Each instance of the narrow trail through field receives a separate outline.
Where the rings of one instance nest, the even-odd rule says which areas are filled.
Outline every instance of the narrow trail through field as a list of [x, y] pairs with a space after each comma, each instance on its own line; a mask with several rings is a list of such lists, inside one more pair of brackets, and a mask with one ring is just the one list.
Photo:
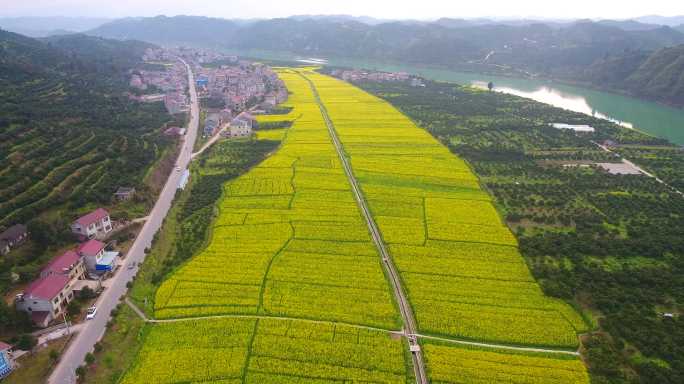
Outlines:
[[415, 337], [457, 344], [474, 346], [486, 348], [512, 350], [526, 352], [536, 352], [558, 354], [564, 354], [576, 356], [580, 356], [578, 351], [561, 350], [529, 347], [520, 347], [487, 343], [485, 343], [447, 338], [418, 334], [414, 334]]
[[526, 352], [534, 352], [554, 354], [561, 354], [578, 356], [580, 352], [564, 350], [530, 347], [516, 346], [479, 342], [443, 337], [419, 334], [408, 334], [403, 330], [394, 330], [368, 326], [351, 323], [309, 319], [293, 317], [261, 315], [250, 315], [230, 314], [192, 317], [161, 319], [150, 319], [146, 315], [140, 308], [126, 296], [125, 302], [145, 323], [157, 324], [187, 322], [199, 320], [220, 319], [258, 319], [271, 320], [294, 321], [315, 324], [334, 324], [357, 329], [361, 329], [380, 332], [405, 337], [413, 337], [417, 339], [423, 338], [442, 342], [487, 348]]
[[356, 201], [365, 219], [373, 241], [382, 258], [382, 265], [390, 280], [400, 310], [404, 325], [404, 331], [408, 341], [413, 363], [414, 371], [417, 383], [425, 384], [429, 382], [427, 376], [424, 360], [420, 346], [416, 337], [414, 336], [417, 332], [416, 320], [401, 283], [398, 272], [386, 248], [377, 226], [371, 214], [346, 156], [342, 145], [338, 137], [333, 123], [328, 114], [327, 110], [320, 97], [314, 83], [302, 73], [297, 73], [307, 81], [318, 105], [327, 127], [337, 153], [343, 166], [345, 173], [350, 184]]

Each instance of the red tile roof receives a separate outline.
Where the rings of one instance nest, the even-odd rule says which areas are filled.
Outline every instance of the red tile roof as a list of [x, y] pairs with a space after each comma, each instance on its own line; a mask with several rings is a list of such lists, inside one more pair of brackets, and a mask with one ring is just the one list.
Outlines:
[[95, 239], [91, 239], [84, 243], [79, 246], [77, 250], [78, 253], [88, 256], [93, 256], [98, 254], [101, 250], [105, 248], [105, 244]]
[[245, 111], [241, 113], [237, 116], [238, 119], [242, 119], [255, 120], [253, 116], [249, 113], [246, 111]]
[[65, 287], [69, 281], [69, 277], [61, 274], [53, 274], [33, 281], [24, 292], [25, 296], [50, 300], [54, 298]]
[[53, 258], [49, 264], [40, 272], [43, 273], [47, 273], [51, 272], [60, 274], [65, 272], [67, 270], [73, 265], [77, 263], [80, 258], [79, 254], [72, 250], [70, 250], [57, 257]]
[[77, 219], [76, 222], [77, 223], [84, 227], [86, 227], [93, 223], [97, 222], [110, 215], [104, 208], [99, 208], [94, 211], [87, 214]]
[[171, 127], [167, 129], [164, 132], [165, 135], [179, 135], [181, 131], [181, 128], [179, 127]]

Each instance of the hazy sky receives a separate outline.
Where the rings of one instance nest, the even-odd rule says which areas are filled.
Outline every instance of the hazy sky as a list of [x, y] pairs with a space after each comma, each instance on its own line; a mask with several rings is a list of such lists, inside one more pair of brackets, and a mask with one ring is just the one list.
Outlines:
[[647, 1], [625, 0], [567, 0], [563, 1], [543, 0], [500, 0], [496, 1], [478, 0], [457, 1], [453, 0], [250, 0], [0, 0], [0, 16], [85, 16], [110, 17], [168, 15], [186, 14], [230, 18], [265, 18], [287, 16], [295, 14], [338, 14], [365, 15], [380, 18], [398, 18], [431, 19], [442, 17], [538, 17], [561, 18], [626, 18], [654, 14], [672, 16], [684, 13], [684, 2], [680, 0], [651, 0]]

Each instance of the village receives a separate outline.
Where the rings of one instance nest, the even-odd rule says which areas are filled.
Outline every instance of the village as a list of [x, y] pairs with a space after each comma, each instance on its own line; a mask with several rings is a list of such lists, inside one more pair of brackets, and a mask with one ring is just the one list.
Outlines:
[[334, 69], [329, 73], [333, 76], [341, 79], [345, 81], [354, 82], [366, 81], [377, 82], [405, 82], [410, 81], [410, 84], [415, 87], [424, 86], [422, 79], [418, 77], [410, 75], [405, 72], [394, 72], [372, 71], [357, 69]]
[[195, 68], [197, 75], [196, 79], [198, 94], [202, 101], [204, 121], [202, 135], [208, 138], [220, 132], [222, 136], [231, 137], [241, 137], [250, 136], [256, 127], [256, 121], [252, 115], [269, 111], [287, 99], [287, 91], [282, 81], [277, 76], [275, 72], [265, 65], [238, 60], [234, 57], [230, 57], [225, 60], [228, 64], [223, 64], [217, 67], [208, 67], [200, 65]]
[[[146, 66], [131, 71], [129, 99], [144, 103], [163, 102], [168, 114], [176, 117], [176, 122], [185, 121], [190, 112], [186, 61], [194, 73], [196, 91], [200, 103], [200, 123], [197, 142], [207, 141], [205, 147], [212, 144], [210, 140], [252, 137], [257, 126], [254, 115], [269, 112], [288, 98], [287, 90], [274, 71], [265, 65], [241, 60], [234, 56], [221, 55], [207, 50], [177, 48], [173, 49], [148, 49], [143, 56]], [[39, 271], [36, 277], [15, 294], [12, 300], [16, 311], [25, 313], [33, 327], [34, 345], [39, 348], [56, 338], [63, 337], [78, 329], [78, 323], [98, 316], [97, 298], [108, 286], [108, 282], [119, 270], [135, 268], [135, 262], [126, 262], [126, 248], [117, 243], [116, 234], [135, 227], [129, 218], [112, 218], [107, 208], [100, 207], [75, 218], [69, 225], [70, 239], [62, 239], [74, 245], [53, 255]], [[30, 228], [23, 224], [15, 224], [0, 233], [0, 255], [6, 255], [31, 240]], [[28, 352], [20, 348], [0, 341], [0, 379], [19, 367], [15, 360]], [[119, 186], [111, 195], [112, 206], [136, 198], [136, 188], [128, 186]], [[186, 128], [174, 125], [162, 127], [159, 134], [185, 140]], [[183, 190], [191, 173], [185, 169], [176, 188]], [[140, 218], [137, 223], [143, 223], [146, 218]], [[136, 237], [134, 228], [130, 238]]]
[[129, 84], [132, 89], [139, 91], [141, 95], [130, 94], [129, 98], [143, 102], [154, 102], [163, 101], [166, 108], [169, 114], [174, 115], [187, 112], [189, 109], [189, 102], [186, 90], [187, 86], [186, 70], [184, 65], [179, 61], [175, 59], [169, 51], [160, 49], [148, 49], [143, 58], [145, 62], [150, 63], [148, 67], [134, 70], [131, 74], [131, 78]]
[[[186, 48], [174, 49], [147, 49], [143, 60], [150, 63], [158, 63], [155, 69], [141, 69], [133, 71], [129, 86], [145, 94], [129, 96], [141, 102], [152, 102], [163, 101], [169, 114], [174, 115], [188, 113], [189, 105], [186, 89], [185, 67], [174, 58], [181, 57], [188, 59], [193, 65], [198, 96], [202, 102], [202, 137], [207, 138], [219, 133], [225, 137], [249, 137], [255, 128], [256, 121], [251, 114], [268, 111], [287, 99], [287, 91], [282, 82], [268, 66], [239, 59], [235, 56], [218, 54], [212, 51]], [[183, 128], [173, 126], [165, 129], [165, 134], [181, 136], [185, 133]]]
[[[77, 244], [69, 249], [53, 256], [39, 272], [38, 276], [14, 296], [14, 305], [17, 311], [26, 313], [33, 326], [39, 330], [33, 333], [34, 340], [28, 344], [50, 342], [50, 332], [57, 331], [62, 336], [67, 335], [63, 330], [68, 330], [75, 320], [82, 320], [80, 302], [92, 303], [107, 284], [106, 280], [124, 264], [123, 254], [116, 250], [116, 242], [111, 236], [127, 225], [126, 221], [113, 221], [107, 209], [98, 208], [75, 219], [68, 228], [72, 238]], [[28, 241], [31, 235], [24, 224], [16, 224], [0, 233], [0, 253], [5, 256]], [[22, 348], [17, 348], [0, 341], [0, 378], [10, 373], [16, 366], [14, 360], [28, 352]], [[114, 194], [114, 199], [130, 199], [136, 191], [132, 188], [119, 188]], [[97, 307], [91, 306], [86, 309], [85, 321], [97, 315]]]

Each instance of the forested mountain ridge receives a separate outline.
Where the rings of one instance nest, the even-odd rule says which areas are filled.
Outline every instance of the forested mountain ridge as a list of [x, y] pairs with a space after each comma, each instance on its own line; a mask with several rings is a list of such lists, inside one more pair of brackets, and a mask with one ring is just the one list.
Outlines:
[[[109, 23], [88, 32], [93, 35], [121, 39], [131, 38], [164, 44], [183, 44], [241, 50], [252, 49], [272, 51], [285, 51], [308, 56], [357, 58], [361, 59], [431, 65], [463, 70], [522, 76], [538, 76], [580, 83], [677, 105], [683, 105], [684, 93], [676, 84], [646, 89], [627, 79], [633, 75], [637, 78], [661, 78], [661, 74], [647, 72], [658, 68], [645, 64], [652, 55], [661, 55], [662, 49], [684, 44], [684, 33], [674, 28], [631, 21], [598, 21], [582, 20], [568, 23], [527, 21], [517, 23], [443, 19], [432, 22], [393, 21], [376, 24], [368, 24], [352, 18], [331, 18], [301, 17], [242, 22], [214, 18], [183, 16], [170, 17], [159, 16], [152, 18], [124, 19]], [[670, 54], [653, 60], [672, 58]]]
[[86, 32], [92, 35], [124, 40], [133, 39], [160, 44], [182, 44], [208, 46], [224, 44], [226, 40], [233, 39], [236, 32], [239, 28], [238, 24], [230, 20], [193, 16], [180, 16], [172, 17], [159, 16], [148, 18], [127, 18], [116, 20]]
[[89, 65], [91, 70], [100, 71], [111, 71], [119, 73], [124, 72], [140, 63], [142, 57], [146, 49], [153, 47], [154, 45], [140, 41], [132, 40], [121, 41], [101, 38], [80, 34], [72, 34], [68, 35], [63, 35], [51, 36], [41, 40], [49, 46], [55, 48], [68, 55], [70, 60], [79, 60], [84, 64]]
[[227, 48], [284, 49], [303, 54], [340, 55], [373, 59], [403, 59], [414, 62], [428, 63], [427, 59], [418, 55], [430, 47], [441, 50], [442, 56], [429, 64], [446, 64], [454, 60], [465, 61], [472, 59], [481, 59], [492, 50], [509, 50], [526, 48], [530, 50], [550, 51], [588, 46], [604, 53], [618, 52], [625, 49], [640, 50], [652, 50], [684, 42], [684, 34], [669, 27], [641, 30], [626, 30], [600, 22], [582, 21], [560, 25], [532, 21], [521, 25], [501, 24], [475, 24], [443, 19], [430, 23], [394, 21], [371, 25], [352, 19], [284, 18], [245, 22], [214, 18], [187, 16], [164, 17], [158, 16], [151, 18], [127, 18], [108, 23], [87, 32], [93, 35], [121, 39], [134, 39], [159, 43], [219, 44]]
[[628, 87], [636, 92], [637, 90], [655, 99], [669, 100], [678, 105], [684, 105], [684, 45], [680, 45], [675, 47], [661, 49], [650, 56], [627, 79]]
[[0, 292], [10, 285], [12, 273], [22, 280], [30, 280], [44, 261], [52, 255], [47, 250], [71, 240], [67, 234], [69, 222], [85, 210], [108, 203], [115, 189], [121, 185], [142, 187], [141, 182], [145, 171], [157, 160], [170, 141], [159, 136], [159, 128], [171, 119], [161, 103], [142, 104], [129, 100], [125, 93], [128, 88], [128, 70], [141, 60], [141, 51], [148, 43], [109, 41], [91, 36], [73, 35], [42, 41], [0, 30], [0, 228], [19, 223], [28, 224], [33, 242], [3, 257], [0, 263]]
[[106, 76], [117, 75], [118, 87], [125, 86], [124, 72], [139, 63], [145, 50], [154, 45], [138, 41], [118, 41], [80, 34], [54, 36], [39, 40], [14, 33], [0, 30], [0, 65], [3, 71], [0, 75], [0, 81], [7, 82], [8, 86], [19, 83], [23, 78], [17, 78], [13, 76], [32, 76], [40, 74], [48, 76], [71, 76], [72, 82], [87, 76], [92, 76], [101, 73]]
[[108, 18], [86, 17], [30, 17], [0, 17], [0, 29], [2, 29], [31, 37], [44, 37], [60, 33], [76, 33], [92, 29], [112, 20]]

